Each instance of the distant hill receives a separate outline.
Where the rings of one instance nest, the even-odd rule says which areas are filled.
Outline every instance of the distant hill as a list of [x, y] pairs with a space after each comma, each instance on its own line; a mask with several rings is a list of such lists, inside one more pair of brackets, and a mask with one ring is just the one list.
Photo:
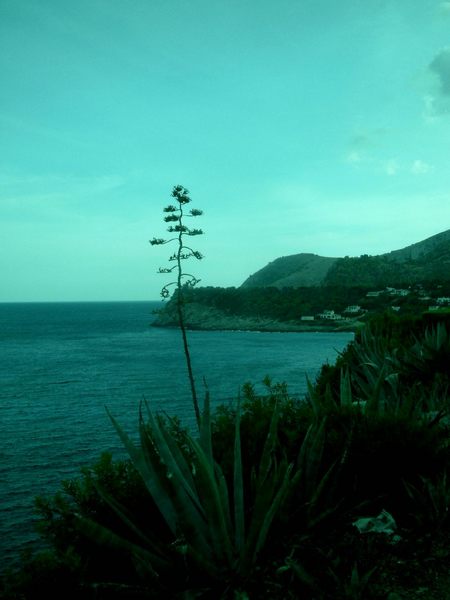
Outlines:
[[272, 287], [276, 288], [314, 286], [356, 286], [377, 287], [401, 285], [433, 280], [450, 280], [450, 230], [448, 230], [401, 249], [374, 256], [364, 255], [357, 257], [334, 258], [302, 253], [278, 258], [248, 278], [240, 287]]
[[278, 258], [251, 276], [243, 283], [241, 287], [275, 287], [279, 288], [288, 287], [317, 286], [322, 284], [329, 270], [337, 258], [324, 257], [313, 254], [302, 253]]
[[433, 253], [433, 251], [447, 247], [450, 248], [450, 229], [435, 235], [420, 242], [418, 242], [399, 250], [395, 250], [384, 255], [384, 256], [400, 262], [415, 260], [426, 257], [427, 254]]

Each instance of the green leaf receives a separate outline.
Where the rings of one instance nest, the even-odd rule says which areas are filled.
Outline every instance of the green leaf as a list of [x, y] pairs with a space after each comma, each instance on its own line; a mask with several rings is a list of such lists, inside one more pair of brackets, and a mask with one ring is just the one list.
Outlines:
[[235, 431], [234, 454], [234, 517], [235, 529], [235, 547], [241, 557], [244, 550], [245, 530], [245, 519], [244, 515], [245, 511], [244, 499], [243, 468], [242, 464], [241, 447], [240, 422], [240, 397], [238, 401], [235, 419]]
[[161, 484], [160, 477], [156, 476], [153, 464], [154, 460], [150, 460], [149, 453], [149, 448], [145, 454], [141, 449], [137, 449], [131, 440], [107, 408], [106, 409], [107, 413], [121, 440], [128, 452], [135, 468], [140, 474], [144, 483], [172, 532], [176, 534], [176, 515], [171, 502], [165, 491], [165, 486]]
[[206, 517], [206, 521], [214, 553], [219, 560], [225, 559], [230, 566], [233, 562], [233, 549], [229, 530], [227, 528], [227, 518], [222, 506], [222, 501], [219, 486], [216, 479], [214, 466], [208, 460], [203, 450], [198, 442], [190, 438], [190, 445], [196, 456], [196, 473], [195, 477], [197, 482], [199, 496], [202, 500], [203, 505]]
[[349, 370], [345, 369], [346, 370], [341, 370], [340, 387], [340, 402], [341, 406], [352, 406], [353, 401]]
[[210, 400], [209, 391], [210, 390], [206, 390], [205, 395], [203, 412], [201, 417], [200, 426], [200, 445], [202, 448], [211, 465], [213, 464], [212, 440], [211, 425]]
[[170, 562], [135, 544], [121, 537], [113, 532], [109, 529], [90, 519], [75, 514], [76, 520], [76, 525], [79, 531], [100, 545], [105, 545], [111, 548], [123, 551], [127, 551], [132, 555], [139, 556], [148, 566], [156, 578], [158, 576], [156, 569], [165, 569], [170, 566]]
[[273, 412], [268, 432], [263, 449], [256, 481], [256, 493], [258, 493], [258, 489], [263, 483], [267, 476], [271, 467], [272, 460], [272, 456], [275, 450], [277, 439], [277, 433], [279, 410], [278, 402], [275, 401]]

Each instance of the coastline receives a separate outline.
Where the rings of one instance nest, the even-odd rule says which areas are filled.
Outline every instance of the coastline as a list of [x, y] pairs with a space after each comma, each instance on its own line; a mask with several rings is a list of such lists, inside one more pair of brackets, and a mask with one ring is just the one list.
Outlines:
[[[187, 329], [191, 330], [214, 331], [248, 331], [274, 333], [336, 332], [355, 332], [363, 326], [363, 322], [356, 320], [336, 321], [332, 322], [316, 321], [301, 322], [297, 321], [281, 321], [259, 317], [247, 317], [227, 314], [213, 308], [197, 304], [191, 304], [185, 307], [185, 324]], [[168, 304], [158, 315], [152, 325], [153, 327], [172, 328], [178, 327], [178, 319]]]

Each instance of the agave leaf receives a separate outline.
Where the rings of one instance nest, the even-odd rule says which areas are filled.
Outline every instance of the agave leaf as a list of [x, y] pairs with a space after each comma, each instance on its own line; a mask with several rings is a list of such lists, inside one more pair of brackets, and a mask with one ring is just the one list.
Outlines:
[[[201, 571], [205, 572], [213, 578], [217, 579], [223, 577], [226, 570], [225, 565], [220, 561], [215, 561], [210, 552], [207, 556], [203, 553], [197, 551], [192, 545], [188, 544], [185, 548], [185, 554], [192, 559], [193, 562], [195, 562]], [[186, 598], [190, 598], [187, 595]]]
[[[161, 479], [166, 494], [170, 499], [173, 510], [176, 516], [177, 534], [181, 531], [189, 544], [193, 545], [199, 553], [208, 556], [211, 552], [209, 541], [210, 534], [207, 516], [204, 506], [203, 490], [189, 488], [175, 460], [168, 449], [166, 442], [157, 422], [151, 419], [152, 434], [156, 433], [156, 439], [150, 433], [141, 420], [141, 433], [143, 447], [149, 451], [145, 453], [149, 461], [157, 462], [154, 466], [155, 472]], [[160, 450], [170, 464], [161, 465]], [[190, 435], [186, 435], [186, 441], [191, 447], [194, 442]], [[197, 456], [193, 463], [194, 470], [198, 471]], [[156, 444], [158, 452], [156, 458], [152, 450]], [[165, 467], [161, 475], [161, 466]]]
[[176, 532], [176, 513], [174, 512], [173, 505], [165, 491], [166, 486], [162, 485], [160, 479], [155, 473], [151, 460], [145, 460], [149, 458], [149, 451], [144, 452], [136, 448], [131, 440], [107, 408], [106, 409], [107, 413], [121, 440], [129, 454], [133, 464], [142, 477], [144, 483], [172, 532], [174, 535]]
[[310, 500], [310, 506], [316, 506], [320, 499], [322, 495], [325, 491], [329, 491], [331, 477], [335, 474], [336, 468], [338, 461], [334, 461], [331, 465], [320, 479], [321, 480], [317, 483]]
[[325, 391], [323, 395], [320, 395], [316, 390], [311, 382], [306, 376], [308, 392], [307, 398], [313, 410], [315, 420], [320, 420], [324, 413], [330, 411], [334, 410], [336, 406], [331, 389], [329, 384], [326, 385]]
[[136, 526], [126, 508], [124, 507], [116, 500], [97, 482], [93, 482], [96, 489], [103, 500], [110, 506], [123, 522], [136, 536], [147, 549], [152, 548], [153, 553], [162, 557], [163, 553], [159, 545], [154, 540], [149, 538], [138, 526]]
[[345, 368], [345, 371], [341, 369], [340, 386], [340, 402], [341, 406], [351, 406], [353, 398], [352, 397], [352, 392], [350, 378], [349, 370]]
[[253, 498], [253, 504], [247, 528], [245, 543], [245, 553], [248, 554], [250, 548], [255, 545], [259, 530], [269, 506], [272, 501], [277, 488], [277, 483], [279, 478], [279, 474], [274, 465], [271, 471], [256, 491]]
[[[300, 563], [289, 558], [286, 561], [287, 566], [291, 569], [298, 579], [304, 584], [305, 584], [320, 597], [322, 596], [322, 592], [317, 584], [316, 580], [313, 577]], [[333, 573], [332, 573], [335, 577], [337, 576]]]
[[245, 547], [238, 569], [243, 576], [252, 566], [255, 562], [259, 553], [265, 542], [274, 518], [276, 515], [289, 490], [291, 479], [292, 464], [286, 465], [280, 471], [274, 467], [266, 477], [256, 496], [249, 527], [245, 543]]
[[256, 481], [256, 494], [265, 480], [270, 470], [273, 456], [275, 450], [277, 439], [277, 431], [279, 412], [279, 406], [277, 401], [275, 401], [273, 412], [267, 436], [264, 445], [262, 453]]
[[[167, 440], [171, 438], [170, 432], [166, 431], [166, 437], [163, 433], [164, 426], [159, 424], [150, 411], [148, 411], [151, 430], [151, 436], [141, 418], [140, 430], [143, 436], [148, 436], [156, 447], [161, 458], [167, 469], [166, 486], [173, 492], [172, 500], [177, 516], [178, 525], [188, 529], [190, 539], [202, 547], [203, 551], [207, 552], [207, 546], [208, 530], [205, 518], [204, 506], [201, 497], [196, 488], [190, 485], [194, 480], [190, 473], [185, 477], [185, 473], [189, 470], [185, 458], [177, 448], [175, 443], [168, 445]], [[188, 444], [192, 441], [188, 434], [185, 439]], [[175, 457], [171, 451], [171, 446], [175, 451]], [[194, 471], [197, 466], [193, 465]]]
[[[190, 465], [187, 458], [185, 457], [180, 449], [178, 442], [166, 427], [161, 427], [161, 432], [172, 456], [180, 469], [184, 478], [188, 485], [187, 491], [194, 490], [193, 499], [194, 502], [198, 502], [198, 497], [195, 491], [195, 484], [192, 472], [192, 465]], [[199, 503], [198, 508], [200, 509], [201, 505]]]
[[[162, 433], [165, 429], [164, 425], [156, 420], [149, 408], [147, 403], [145, 403], [151, 429], [151, 437], [157, 449], [162, 461], [166, 465], [169, 477], [173, 477], [177, 484], [177, 488], [181, 484], [183, 488], [194, 501], [198, 498], [194, 489], [190, 484], [192, 480], [190, 476], [190, 472], [185, 459], [181, 452], [176, 451], [176, 459], [171, 450], [175, 448], [176, 444], [168, 444], [167, 440], [171, 437], [168, 431], [166, 436]], [[141, 414], [140, 419], [140, 430], [148, 434], [147, 429]]]
[[214, 465], [211, 465], [199, 443], [192, 438], [189, 438], [189, 443], [196, 457], [196, 478], [199, 497], [201, 498], [205, 513], [209, 536], [211, 540], [212, 546], [217, 559], [225, 559], [230, 566], [233, 562], [233, 550], [230, 532], [227, 528], [227, 518], [226, 513], [223, 509], [223, 500], [221, 497], [221, 490], [216, 478]]
[[227, 483], [222, 470], [220, 466], [216, 462], [214, 465], [216, 479], [219, 490], [219, 494], [226, 524], [226, 529], [231, 532], [233, 528], [231, 517], [230, 500], [229, 492]]
[[213, 463], [212, 441], [211, 424], [210, 401], [209, 391], [208, 388], [205, 393], [204, 406], [200, 424], [200, 444], [211, 465]]
[[171, 563], [169, 559], [165, 559], [140, 546], [129, 541], [116, 534], [109, 529], [90, 519], [79, 515], [75, 515], [77, 527], [84, 535], [101, 545], [106, 545], [113, 549], [124, 550], [128, 552], [132, 555], [137, 556], [144, 560], [155, 577], [159, 577], [155, 568], [164, 569], [170, 567]]
[[385, 380], [386, 369], [384, 365], [377, 377], [372, 377], [372, 380], [370, 384], [370, 389], [366, 406], [366, 413], [368, 416], [373, 415], [380, 415], [384, 414], [385, 410], [385, 406], [383, 390], [383, 384]]
[[244, 549], [245, 531], [244, 511], [245, 512], [243, 485], [243, 472], [241, 450], [240, 421], [240, 398], [238, 402], [235, 419], [235, 434], [234, 457], [234, 512], [235, 534], [235, 545], [240, 557]]
[[[157, 422], [149, 410], [152, 435], [144, 424], [141, 414], [140, 423], [141, 444], [142, 452], [135, 455], [139, 462], [136, 466], [143, 477], [147, 487], [175, 537], [181, 528], [189, 543], [195, 545], [198, 551], [207, 556], [210, 552], [210, 547], [208, 541], [209, 534], [204, 515], [200, 502], [194, 500], [197, 492], [191, 489], [184, 478], [181, 471], [169, 450], [165, 439]], [[167, 463], [162, 461], [163, 455], [167, 459]]]
[[321, 411], [320, 399], [315, 389], [308, 376], [306, 378], [307, 383], [308, 395], [308, 399], [311, 406], [313, 410], [314, 415], [317, 419], [320, 417]]
[[255, 559], [264, 544], [274, 518], [280, 506], [285, 499], [291, 482], [291, 473], [294, 465], [291, 462], [286, 468], [282, 482], [278, 489], [278, 490], [267, 510], [263, 521], [260, 526], [257, 540], [255, 545], [254, 554]]
[[300, 451], [297, 464], [299, 469], [299, 474], [303, 479], [303, 486], [308, 497], [316, 486], [317, 479], [321, 464], [325, 440], [325, 432], [326, 416], [318, 423], [314, 423], [310, 425], [303, 441]]

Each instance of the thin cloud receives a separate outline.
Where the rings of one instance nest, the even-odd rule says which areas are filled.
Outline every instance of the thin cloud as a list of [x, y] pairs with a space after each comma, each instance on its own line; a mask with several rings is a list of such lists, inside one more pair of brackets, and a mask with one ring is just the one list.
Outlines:
[[346, 157], [346, 162], [347, 162], [351, 164], [356, 164], [361, 163], [364, 159], [361, 153], [355, 150], [353, 150], [348, 153]]
[[354, 167], [365, 167], [371, 168], [374, 172], [382, 170], [385, 170], [384, 161], [377, 158], [377, 154], [384, 153], [383, 147], [386, 143], [386, 136], [389, 131], [384, 128], [375, 128], [373, 129], [360, 130], [351, 137], [348, 142], [348, 149], [345, 155], [344, 159], [346, 163]]
[[410, 169], [411, 173], [415, 174], [416, 175], [424, 175], [429, 173], [433, 171], [434, 170], [434, 166], [429, 164], [424, 161], [418, 159], [414, 161], [413, 162]]
[[398, 161], [394, 159], [390, 159], [384, 164], [383, 169], [385, 173], [389, 176], [394, 176], [399, 172], [400, 168]]
[[426, 116], [433, 118], [450, 114], [450, 48], [445, 48], [438, 53], [429, 64], [428, 69], [433, 78], [433, 89], [425, 97]]
[[48, 194], [62, 197], [81, 196], [88, 194], [90, 196], [105, 193], [121, 187], [127, 182], [124, 176], [115, 174], [90, 177], [76, 177], [57, 174], [35, 175], [25, 174], [15, 171], [0, 171], [0, 184], [2, 191], [0, 198], [1, 199], [5, 189], [12, 190], [21, 196], [23, 191], [26, 196], [30, 196], [28, 189], [32, 187], [36, 194], [44, 191]]
[[450, 16], [450, 2], [446, 1], [439, 3], [439, 11], [444, 14]]

